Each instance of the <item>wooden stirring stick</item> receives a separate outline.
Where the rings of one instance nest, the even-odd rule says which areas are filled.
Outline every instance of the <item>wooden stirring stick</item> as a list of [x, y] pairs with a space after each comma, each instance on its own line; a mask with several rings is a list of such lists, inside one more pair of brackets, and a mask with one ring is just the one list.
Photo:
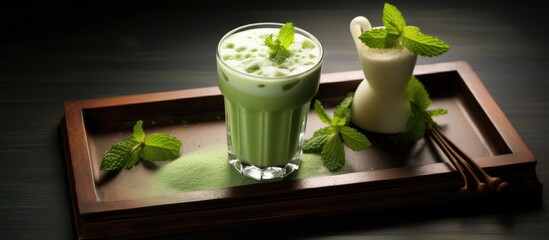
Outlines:
[[436, 125], [428, 129], [428, 134], [431, 138], [450, 160], [452, 164], [460, 174], [464, 182], [464, 187], [461, 188], [462, 191], [467, 191], [471, 187], [468, 182], [468, 177], [473, 178], [477, 187], [477, 191], [484, 192], [488, 189], [497, 193], [509, 185], [499, 177], [493, 177], [488, 174], [469, 156], [460, 148], [445, 136]]

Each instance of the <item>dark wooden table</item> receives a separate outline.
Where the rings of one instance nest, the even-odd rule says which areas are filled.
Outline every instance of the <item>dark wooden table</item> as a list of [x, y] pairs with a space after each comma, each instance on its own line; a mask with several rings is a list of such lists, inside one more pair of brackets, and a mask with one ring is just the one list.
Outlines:
[[[380, 25], [383, 1], [361, 1], [357, 3], [342, 1], [290, 4], [277, 3], [256, 7], [243, 3], [225, 3], [218, 7], [211, 3], [198, 2], [196, 10], [183, 3], [113, 3], [94, 2], [75, 4], [62, 1], [30, 4], [19, 3], [2, 7], [0, 49], [0, 104], [2, 111], [0, 122], [0, 239], [76, 239], [63, 147], [60, 141], [59, 126], [65, 101], [185, 89], [216, 85], [215, 50], [218, 41], [226, 31], [243, 24], [262, 21], [292, 22], [316, 35], [325, 49], [323, 72], [328, 73], [361, 69], [348, 28], [351, 18], [360, 15], [368, 17], [374, 25]], [[465, 60], [471, 65], [508, 118], [538, 159], [537, 173], [542, 183], [549, 183], [549, 109], [549, 48], [545, 47], [546, 14], [541, 7], [527, 1], [508, 3], [501, 1], [494, 5], [463, 1], [449, 3], [438, 1], [392, 1], [403, 13], [409, 25], [420, 26], [423, 32], [438, 36], [452, 46], [449, 52], [437, 58], [418, 58], [418, 64]], [[204, 239], [251, 238], [261, 235], [291, 239], [541, 239], [549, 234], [549, 211], [543, 206], [549, 202], [545, 191], [540, 198], [515, 199], [501, 202], [467, 201], [296, 220], [186, 234], [175, 238]]]

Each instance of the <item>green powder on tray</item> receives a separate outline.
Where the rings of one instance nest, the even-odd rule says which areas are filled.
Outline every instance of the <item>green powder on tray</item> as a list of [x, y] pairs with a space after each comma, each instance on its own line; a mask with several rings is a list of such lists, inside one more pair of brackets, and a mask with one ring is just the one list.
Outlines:
[[[155, 173], [155, 180], [164, 186], [175, 191], [190, 191], [212, 189], [260, 183], [259, 181], [246, 177], [237, 172], [228, 162], [226, 149], [226, 145], [210, 145], [191, 152], [183, 153], [181, 157], [165, 165]], [[288, 179], [297, 178], [303, 178], [315, 176], [333, 175], [350, 172], [348, 168], [344, 168], [337, 172], [330, 172], [327, 168], [323, 166], [320, 155], [314, 154], [304, 154], [301, 165], [299, 170], [288, 177]]]

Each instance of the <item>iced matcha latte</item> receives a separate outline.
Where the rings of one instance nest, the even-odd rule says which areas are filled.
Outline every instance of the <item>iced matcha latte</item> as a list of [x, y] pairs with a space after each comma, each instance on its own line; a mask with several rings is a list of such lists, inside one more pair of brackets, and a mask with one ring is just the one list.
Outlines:
[[308, 113], [310, 109], [310, 101], [317, 92], [321, 71], [323, 52], [320, 44], [315, 37], [299, 28], [295, 28], [295, 33], [283, 59], [273, 59], [273, 51], [266, 44], [266, 38], [271, 38], [275, 41], [284, 39], [278, 34], [283, 24], [271, 23], [257, 23], [236, 28], [225, 35], [220, 41], [217, 50], [218, 85], [224, 97], [227, 129], [227, 138], [229, 161], [242, 174], [259, 180], [268, 179], [283, 178], [299, 168], [302, 152], [302, 146]]

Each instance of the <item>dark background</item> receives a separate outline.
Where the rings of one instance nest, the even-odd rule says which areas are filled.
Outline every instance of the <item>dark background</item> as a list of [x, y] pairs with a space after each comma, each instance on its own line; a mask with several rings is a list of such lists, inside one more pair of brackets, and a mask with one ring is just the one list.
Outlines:
[[[227, 1], [220, 3], [209, 1], [118, 1], [114, 2], [92, 1], [51, 1], [47, 2], [25, 1], [0, 5], [0, 239], [76, 239], [64, 157], [58, 130], [65, 101], [184, 89], [216, 85], [215, 50], [218, 40], [228, 31], [240, 25], [258, 21], [291, 22], [316, 36], [323, 45], [325, 52], [323, 72], [327, 73], [360, 69], [348, 26], [351, 19], [360, 15], [366, 16], [375, 25], [381, 25], [382, 1], [309, 1], [263, 2], [259, 6], [250, 1]], [[549, 67], [547, 41], [547, 10], [529, 1], [390, 1], [401, 10], [409, 25], [419, 26], [423, 32], [444, 39], [453, 48], [442, 56], [434, 58], [419, 57], [418, 64], [465, 60], [471, 65], [508, 118], [538, 159], [537, 173], [543, 183], [549, 182], [549, 152], [546, 140], [549, 136]], [[204, 239], [250, 238], [262, 234], [289, 239], [541, 239], [549, 234], [549, 212], [545, 206], [549, 201], [544, 191], [540, 199], [528, 199], [499, 202], [468, 201], [311, 219], [307, 219], [187, 234], [175, 238]]]

